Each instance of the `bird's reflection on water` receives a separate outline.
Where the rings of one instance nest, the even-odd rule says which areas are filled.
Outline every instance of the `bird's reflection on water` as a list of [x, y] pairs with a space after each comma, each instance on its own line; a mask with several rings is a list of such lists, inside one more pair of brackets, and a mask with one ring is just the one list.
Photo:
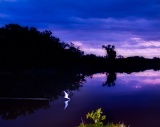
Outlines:
[[64, 107], [64, 111], [68, 106], [68, 102], [71, 100], [68, 100], [64, 101], [65, 106]]

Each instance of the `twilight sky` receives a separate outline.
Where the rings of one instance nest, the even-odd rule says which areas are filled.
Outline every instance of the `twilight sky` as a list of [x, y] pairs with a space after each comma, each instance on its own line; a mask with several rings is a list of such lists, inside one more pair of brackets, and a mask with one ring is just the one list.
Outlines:
[[98, 55], [105, 55], [105, 51], [101, 47], [103, 44], [108, 45], [108, 44], [115, 45], [117, 53], [117, 55], [129, 56], [133, 56], [137, 55], [151, 58], [154, 57], [160, 57], [160, 0], [0, 0], [0, 27], [10, 23], [15, 23], [24, 26], [31, 26], [35, 27], [39, 30], [48, 30], [52, 31], [53, 35], [59, 38], [63, 41], [68, 43], [71, 42], [78, 46], [86, 53], [92, 53]]

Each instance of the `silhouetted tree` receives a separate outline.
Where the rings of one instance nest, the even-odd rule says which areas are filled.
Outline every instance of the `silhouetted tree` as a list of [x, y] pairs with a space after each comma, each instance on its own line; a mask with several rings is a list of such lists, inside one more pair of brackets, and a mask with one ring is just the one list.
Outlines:
[[102, 45], [102, 49], [103, 47], [106, 51], [106, 58], [112, 59], [112, 60], [116, 58], [116, 54], [115, 47], [113, 44], [112, 46], [110, 45], [104, 46], [106, 45]]
[[123, 58], [125, 58], [121, 55], [116, 56], [121, 59]]

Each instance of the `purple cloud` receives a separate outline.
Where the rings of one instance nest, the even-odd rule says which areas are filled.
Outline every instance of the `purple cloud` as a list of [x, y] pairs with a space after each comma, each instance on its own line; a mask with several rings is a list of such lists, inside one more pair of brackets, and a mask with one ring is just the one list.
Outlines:
[[[49, 1], [41, 0], [2, 0], [0, 6], [0, 19], [1, 21], [0, 26], [10, 23], [16, 23], [25, 26], [32, 26], [36, 27], [40, 30], [51, 30], [53, 33], [53, 35], [59, 37], [62, 41], [67, 42], [77, 42], [81, 43], [81, 48], [85, 50], [88, 53], [94, 53], [99, 55], [103, 55], [103, 50], [101, 49], [101, 45], [106, 44], [110, 44], [115, 45], [117, 50], [119, 54], [127, 56], [126, 54], [131, 55], [141, 55], [149, 57], [153, 57], [156, 53], [156, 56], [160, 56], [160, 53], [158, 53], [159, 46], [156, 45], [160, 40], [160, 26], [159, 22], [160, 18], [159, 11], [160, 13], [160, 4], [159, 0], [133, 0], [135, 1], [127, 0], [119, 0], [115, 1], [111, 0], [100, 0], [102, 1], [95, 0], [89, 1], [83, 0], [79, 1], [71, 0], [47, 0]], [[146, 49], [151, 50], [155, 53], [146, 55]], [[155, 42], [151, 45], [144, 45], [152, 42], [153, 41]], [[140, 38], [140, 40], [135, 40], [132, 38]]]

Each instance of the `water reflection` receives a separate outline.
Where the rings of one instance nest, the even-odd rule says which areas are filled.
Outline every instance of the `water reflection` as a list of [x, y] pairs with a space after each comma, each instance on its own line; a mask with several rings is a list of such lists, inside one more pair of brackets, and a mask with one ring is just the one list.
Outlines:
[[64, 111], [68, 106], [68, 102], [71, 100], [68, 100], [64, 101], [65, 106], [64, 104]]
[[[28, 127], [26, 126], [51, 127], [55, 126], [60, 127], [69, 126], [73, 127], [79, 125], [81, 117], [85, 118], [85, 114], [90, 111], [94, 110], [101, 107], [106, 115], [109, 122], [123, 122], [134, 127], [140, 126], [143, 127], [151, 126], [150, 121], [152, 120], [155, 126], [159, 125], [160, 109], [160, 82], [159, 78], [160, 72], [158, 71], [147, 70], [143, 72], [127, 74], [128, 73], [117, 73], [113, 71], [107, 72], [103, 74], [99, 73], [91, 75], [80, 74], [56, 75], [35, 75], [29, 78], [28, 79], [29, 75], [25, 78], [19, 75], [19, 79], [20, 78], [26, 79], [24, 84], [30, 84], [28, 86], [30, 89], [32, 85], [36, 84], [38, 85], [30, 91], [33, 93], [37, 90], [35, 88], [41, 88], [38, 90], [38, 94], [32, 94], [28, 97], [46, 97], [50, 100], [43, 101], [29, 100], [0, 100], [0, 116], [2, 117], [0, 120], [1, 125], [8, 127], [13, 126], [11, 127], [21, 126]], [[4, 80], [11, 84], [20, 83], [16, 86], [20, 86], [21, 80], [17, 81], [18, 79], [13, 80], [12, 78], [7, 78], [11, 81]], [[70, 101], [64, 99], [64, 90], [69, 94]], [[1, 84], [1, 88], [4, 89], [7, 84]], [[27, 94], [22, 94], [22, 97], [26, 97]], [[102, 83], [105, 86], [110, 86], [108, 87], [102, 87]], [[21, 90], [17, 87], [18, 92]], [[13, 86], [10, 87], [15, 90]], [[30, 90], [28, 88], [26, 93]], [[3, 95], [9, 95], [8, 93]], [[146, 119], [150, 119], [147, 122]], [[30, 122], [26, 121], [30, 119]], [[114, 86], [116, 87], [109, 87]]]
[[42, 74], [29, 74], [13, 73], [15, 74], [0, 75], [0, 97], [15, 97], [20, 98], [18, 97], [25, 98], [44, 98], [55, 99], [62, 95], [62, 91], [67, 90], [78, 90], [81, 86], [82, 88], [82, 83], [85, 82], [85, 76], [82, 74], [68, 73], [66, 74], [62, 73], [55, 75], [50, 74], [46, 73]]
[[49, 100], [0, 100], [0, 114], [2, 119], [11, 120], [11, 119], [15, 119], [19, 116], [22, 115], [26, 116], [26, 115], [34, 113], [36, 110], [41, 109], [48, 109], [50, 107], [50, 103]]
[[[81, 74], [69, 73], [66, 74], [62, 73], [54, 75], [46, 73], [39, 74], [39, 73], [35, 74], [21, 73], [15, 73], [13, 74], [6, 74], [0, 75], [0, 116], [4, 119], [8, 120], [9, 119], [16, 119], [18, 116], [23, 115], [31, 114], [35, 112], [36, 110], [41, 109], [45, 109], [49, 108], [51, 103], [60, 97], [63, 97], [63, 92], [64, 90], [68, 91], [69, 97], [73, 97], [73, 93], [71, 91], [75, 90], [79, 90], [80, 86], [81, 88], [84, 81], [85, 83], [85, 76]], [[64, 100], [65, 105], [64, 108], [65, 110], [68, 106], [68, 104], [69, 100]]]
[[119, 81], [117, 82], [123, 82], [123, 84], [128, 86], [128, 85], [133, 88], [142, 88], [147, 87], [156, 86], [160, 85], [160, 71], [156, 71], [148, 70], [147, 71], [136, 73], [127, 74], [125, 73], [119, 73], [118, 75], [118, 79]]
[[105, 83], [102, 84], [102, 86], [109, 86], [107, 87], [115, 86], [116, 76], [117, 78], [116, 73], [111, 71], [111, 72], [106, 73], [106, 75], [107, 79]]

